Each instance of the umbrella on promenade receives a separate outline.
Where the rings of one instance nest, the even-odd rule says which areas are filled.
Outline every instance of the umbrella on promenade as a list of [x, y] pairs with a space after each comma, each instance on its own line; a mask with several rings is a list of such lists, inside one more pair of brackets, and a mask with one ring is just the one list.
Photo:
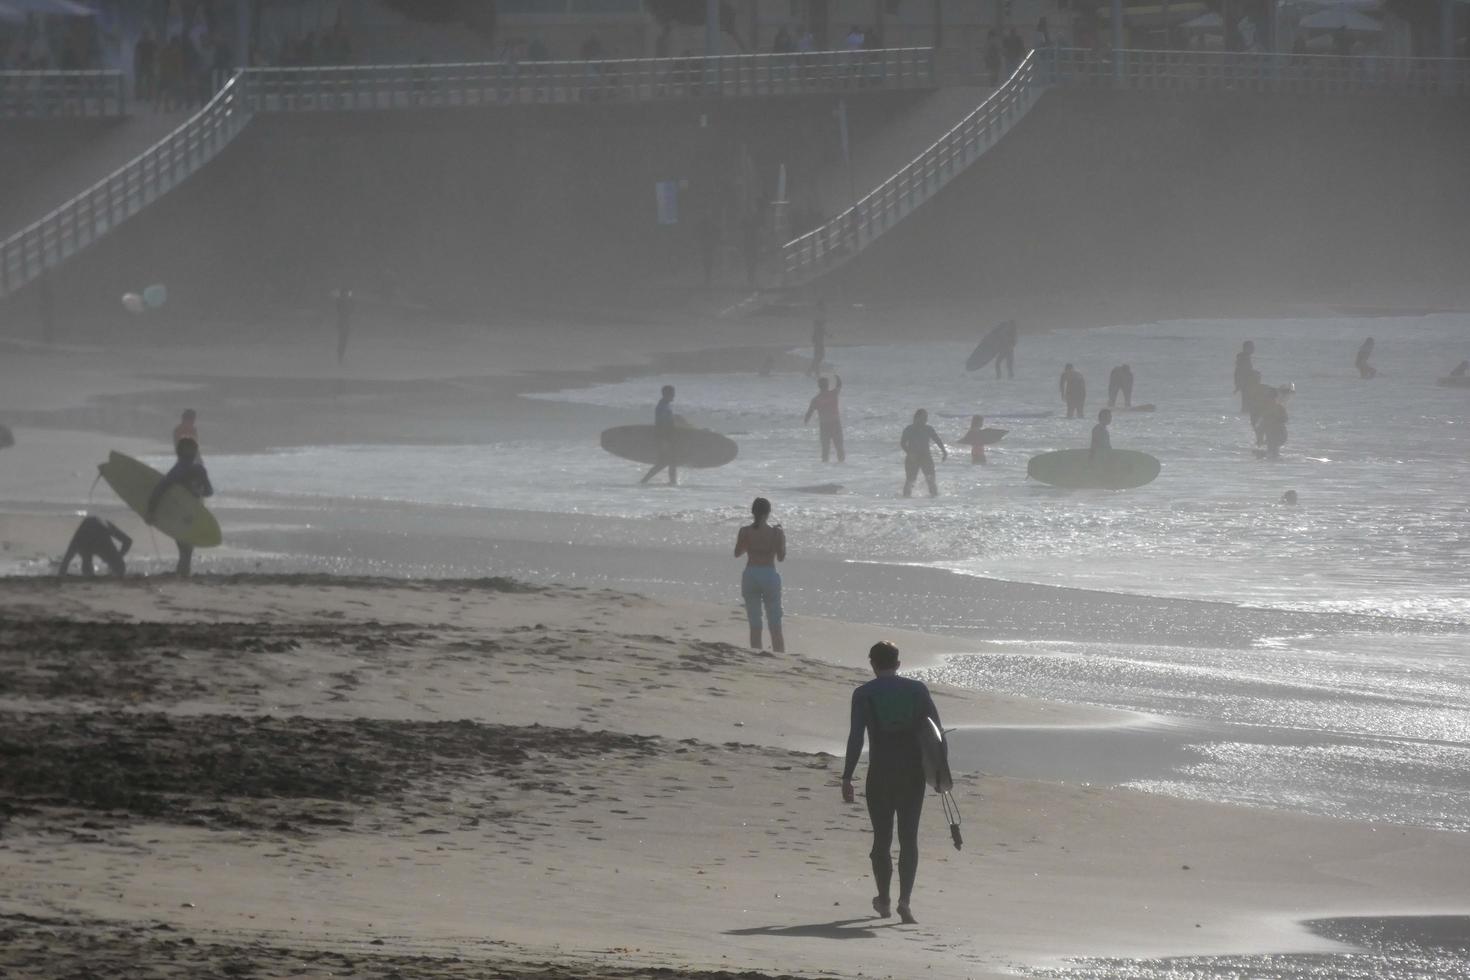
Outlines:
[[1360, 33], [1378, 33], [1382, 31], [1382, 25], [1372, 18], [1349, 8], [1343, 7], [1330, 7], [1304, 17], [1299, 23], [1301, 29], [1315, 31], [1330, 31], [1343, 30]]

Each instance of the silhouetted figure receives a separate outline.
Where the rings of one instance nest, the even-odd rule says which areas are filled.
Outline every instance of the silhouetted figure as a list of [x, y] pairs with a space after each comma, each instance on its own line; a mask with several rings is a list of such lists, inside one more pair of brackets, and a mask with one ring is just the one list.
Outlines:
[[[1242, 345], [1241, 351], [1236, 355], [1234, 371], [1234, 391], [1241, 394], [1241, 412], [1249, 411], [1248, 400], [1248, 390], [1247, 383], [1251, 378], [1254, 369], [1252, 360], [1254, 349], [1253, 341], [1246, 340]], [[1258, 373], [1255, 380], [1259, 380]]]
[[1026, 53], [1024, 43], [1014, 25], [1005, 37], [1003, 47], [1006, 63], [1006, 72], [1008, 76], [1016, 70], [1024, 58]]
[[1059, 391], [1066, 406], [1068, 419], [1083, 417], [1086, 397], [1086, 385], [1082, 374], [1076, 370], [1071, 363], [1067, 363], [1059, 379]]
[[1260, 372], [1252, 369], [1243, 384], [1242, 398], [1251, 426], [1258, 432], [1257, 445], [1264, 444], [1264, 438], [1261, 434], [1260, 426], [1261, 420], [1269, 403], [1276, 397], [1276, 389], [1262, 382]]
[[926, 409], [919, 409], [914, 414], [912, 424], [904, 429], [900, 441], [900, 447], [905, 454], [905, 482], [902, 496], [910, 497], [918, 475], [922, 472], [925, 477], [931, 497], [938, 495], [935, 466], [930, 449], [931, 443], [940, 447], [943, 459], [947, 460], [947, 448], [935, 431], [927, 422], [928, 417]]
[[1269, 394], [1260, 416], [1258, 427], [1258, 442], [1264, 442], [1266, 447], [1265, 456], [1272, 459], [1279, 458], [1281, 448], [1287, 441], [1287, 431], [1288, 415], [1277, 390], [1268, 388]]
[[664, 385], [661, 390], [661, 398], [655, 407], [654, 418], [657, 443], [657, 461], [645, 474], [639, 482], [647, 484], [659, 471], [667, 468], [669, 485], [677, 485], [677, 421], [671, 406], [675, 396], [675, 388], [671, 385]]
[[1099, 411], [1097, 424], [1092, 429], [1089, 451], [1089, 461], [1093, 460], [1099, 452], [1111, 450], [1110, 432], [1108, 427], [1112, 419], [1112, 413], [1110, 409], [1104, 408]]
[[1112, 369], [1109, 378], [1108, 403], [1110, 408], [1115, 405], [1117, 398], [1121, 395], [1124, 400], [1125, 407], [1131, 407], [1131, 398], [1134, 382], [1134, 378], [1130, 365], [1124, 364]]
[[828, 335], [825, 305], [825, 301], [819, 299], [817, 305], [813, 323], [812, 340], [813, 355], [811, 363], [806, 373], [810, 376], [819, 374], [825, 358], [825, 346]]
[[767, 498], [757, 497], [751, 507], [753, 522], [739, 530], [734, 548], [734, 557], [747, 556], [747, 564], [742, 575], [741, 590], [749, 624], [751, 649], [762, 650], [762, 608], [769, 626], [773, 652], [785, 653], [782, 625], [781, 578], [775, 565], [786, 558], [786, 543], [781, 525], [768, 525], [771, 506]]
[[1459, 378], [1466, 377], [1470, 372], [1470, 359], [1462, 360], [1450, 374], [1449, 377]]
[[1370, 379], [1376, 376], [1377, 370], [1369, 362], [1373, 352], [1375, 342], [1373, 338], [1369, 336], [1358, 349], [1355, 359], [1355, 365], [1362, 379]]
[[186, 409], [181, 413], [180, 422], [173, 428], [172, 441], [176, 446], [180, 440], [187, 438], [193, 440], [197, 445], [200, 441], [196, 426], [197, 414], [194, 409]]
[[1014, 359], [1017, 340], [1017, 333], [1013, 328], [1009, 333], [1009, 341], [1006, 347], [997, 355], [994, 363], [995, 367], [995, 378], [1001, 379], [1002, 365], [1004, 364], [1007, 379], [1014, 379]]
[[341, 288], [336, 291], [335, 302], [337, 341], [337, 357], [339, 365], [343, 362], [351, 334], [354, 302], [353, 294], [350, 289]]
[[1281, 501], [1284, 505], [1291, 506], [1296, 506], [1299, 501], [1297, 491], [1293, 490], [1286, 490], [1282, 496]]
[[839, 407], [839, 394], [842, 388], [842, 381], [839, 375], [834, 375], [836, 385], [829, 389], [829, 381], [824, 377], [817, 379], [819, 393], [812, 398], [803, 421], [808, 424], [814, 412], [818, 416], [821, 458], [824, 463], [829, 461], [830, 451], [835, 447], [838, 463], [845, 462], [845, 453]]
[[[176, 463], [155, 487], [150, 496], [144, 517], [150, 525], [154, 523], [157, 506], [170, 486], [179, 485], [198, 498], [212, 497], [214, 491], [205, 468], [198, 460], [198, 445], [193, 439], [183, 438], [176, 443]], [[181, 577], [189, 576], [194, 546], [176, 540], [179, 554], [176, 572]]]
[[892, 844], [896, 819], [899, 846], [899, 892], [896, 909], [903, 923], [916, 923], [910, 904], [918, 865], [918, 831], [926, 788], [920, 726], [931, 722], [942, 730], [940, 718], [929, 691], [921, 681], [898, 676], [899, 650], [892, 643], [879, 642], [870, 649], [869, 660], [876, 679], [857, 688], [852, 694], [850, 728], [841, 783], [841, 797], [846, 804], [856, 801], [852, 778], [861, 757], [865, 734], [869, 748], [865, 795], [874, 837], [870, 857], [878, 893], [872, 903], [875, 913], [885, 918], [891, 915]]
[[132, 539], [110, 522], [88, 515], [83, 519], [74, 533], [58, 568], [58, 575], [65, 576], [73, 559], [80, 557], [81, 575], [91, 578], [94, 574], [94, 559], [101, 559], [113, 575], [122, 576], [126, 572], [124, 558], [132, 546]]
[[970, 444], [972, 465], [987, 465], [988, 461], [986, 455], [981, 433], [984, 426], [984, 416], [976, 414], [972, 416], [970, 427], [966, 433], [958, 441]]

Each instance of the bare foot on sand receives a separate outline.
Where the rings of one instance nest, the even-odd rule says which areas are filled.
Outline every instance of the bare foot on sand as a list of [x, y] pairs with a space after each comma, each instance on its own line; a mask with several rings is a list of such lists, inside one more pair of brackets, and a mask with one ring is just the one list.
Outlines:
[[917, 920], [913, 915], [910, 906], [903, 904], [899, 904], [897, 909], [901, 922], [905, 924], [917, 924]]
[[875, 912], [879, 917], [888, 918], [892, 914], [889, 901], [880, 897], [876, 897], [871, 901]]

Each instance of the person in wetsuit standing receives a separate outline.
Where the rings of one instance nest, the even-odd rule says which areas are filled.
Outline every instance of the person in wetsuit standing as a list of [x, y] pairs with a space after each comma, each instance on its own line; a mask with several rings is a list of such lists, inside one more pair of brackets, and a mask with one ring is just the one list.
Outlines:
[[88, 515], [83, 519], [74, 533], [58, 568], [58, 576], [65, 576], [73, 559], [80, 558], [81, 575], [91, 578], [94, 574], [94, 558], [99, 558], [105, 563], [112, 574], [121, 577], [126, 572], [124, 558], [132, 546], [132, 539], [110, 522]]
[[1075, 369], [1071, 363], [1067, 363], [1059, 379], [1059, 391], [1064, 400], [1067, 410], [1067, 419], [1082, 418], [1086, 399], [1086, 387], [1085, 380], [1080, 372]]
[[921, 471], [927, 480], [930, 497], [938, 495], [934, 461], [929, 447], [931, 442], [940, 448], [943, 459], [947, 460], [947, 448], [933, 428], [927, 424], [927, 410], [921, 408], [915, 412], [912, 424], [904, 429], [900, 441], [900, 448], [905, 452], [905, 482], [902, 496], [910, 497], [918, 475]]
[[1098, 422], [1094, 427], [1091, 434], [1091, 441], [1089, 451], [1089, 462], [1093, 461], [1099, 451], [1107, 451], [1112, 449], [1108, 427], [1112, 419], [1112, 413], [1110, 409], [1104, 408], [1099, 411]]
[[671, 385], [664, 385], [661, 390], [661, 398], [655, 408], [655, 431], [657, 443], [657, 461], [643, 476], [639, 483], [646, 484], [662, 469], [667, 468], [669, 486], [677, 485], [676, 422], [672, 406], [672, 402], [675, 396], [675, 388]]
[[[150, 496], [146, 510], [146, 520], [150, 525], [154, 523], [156, 509], [170, 485], [179, 485], [195, 496], [201, 498], [212, 496], [214, 492], [205, 467], [198, 461], [198, 443], [190, 438], [182, 438], [176, 444], [176, 463], [155, 487]], [[177, 576], [186, 577], [191, 574], [191, 563], [194, 546], [176, 540], [179, 555], [176, 570]]]
[[1131, 408], [1131, 399], [1134, 381], [1130, 365], [1124, 364], [1116, 367], [1110, 371], [1108, 391], [1108, 408], [1115, 406], [1119, 394], [1123, 397], [1125, 408]]
[[[1253, 362], [1254, 343], [1248, 340], [1243, 342], [1241, 351], [1236, 356], [1234, 371], [1234, 391], [1241, 393], [1241, 409], [1243, 413], [1249, 411], [1249, 385], [1254, 371]], [[1259, 380], [1258, 374], [1255, 380]]]
[[897, 911], [904, 924], [916, 923], [910, 904], [918, 865], [918, 829], [926, 788], [919, 728], [927, 718], [943, 728], [930, 692], [922, 682], [898, 676], [899, 649], [892, 644], [882, 640], [870, 649], [869, 661], [876, 678], [858, 687], [852, 695], [850, 729], [841, 786], [842, 799], [848, 804], [856, 801], [852, 779], [867, 736], [870, 751], [864, 792], [874, 835], [870, 858], [878, 892], [872, 904], [879, 917], [891, 915], [892, 842], [896, 819], [899, 842], [899, 889]]

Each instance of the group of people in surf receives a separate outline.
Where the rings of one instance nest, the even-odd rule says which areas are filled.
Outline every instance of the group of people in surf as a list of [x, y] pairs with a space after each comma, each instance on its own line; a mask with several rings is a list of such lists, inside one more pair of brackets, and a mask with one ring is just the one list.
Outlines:
[[1287, 442], [1288, 434], [1287, 427], [1289, 419], [1285, 403], [1294, 391], [1294, 386], [1287, 384], [1277, 386], [1263, 383], [1261, 373], [1253, 364], [1255, 345], [1247, 339], [1236, 356], [1234, 372], [1235, 391], [1241, 395], [1241, 411], [1247, 414], [1256, 437], [1256, 446], [1265, 448], [1260, 453], [1267, 458], [1279, 459], [1281, 447]]
[[[211, 497], [214, 491], [207, 471], [200, 459], [196, 411], [187, 408], [172, 432], [177, 461], [152, 489], [145, 508], [144, 519], [151, 527], [157, 518], [158, 509], [170, 487], [177, 486], [197, 498]], [[90, 514], [85, 516], [74, 532], [58, 567], [58, 575], [66, 576], [73, 560], [77, 560], [83, 577], [95, 575], [95, 562], [99, 560], [117, 577], [126, 573], [126, 558], [133, 540], [113, 523]], [[194, 546], [176, 539], [178, 555], [175, 571], [179, 577], [191, 575]]]

